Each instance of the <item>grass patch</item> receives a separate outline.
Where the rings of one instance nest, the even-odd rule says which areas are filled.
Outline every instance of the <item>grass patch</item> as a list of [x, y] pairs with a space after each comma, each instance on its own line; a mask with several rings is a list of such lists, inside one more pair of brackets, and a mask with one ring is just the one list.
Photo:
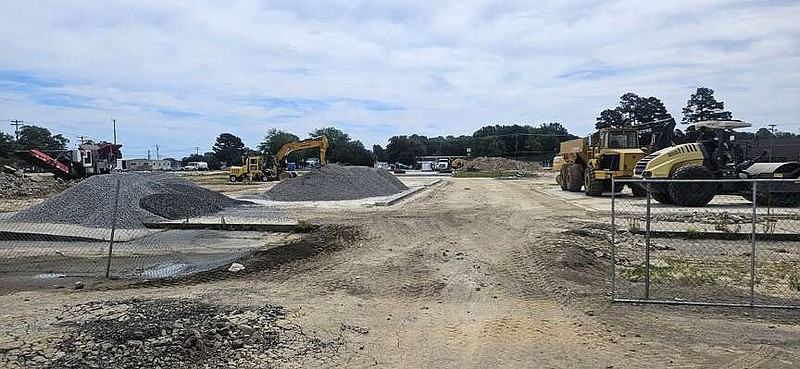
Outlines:
[[313, 230], [314, 227], [312, 223], [306, 220], [298, 220], [297, 223], [294, 228], [294, 232], [297, 233], [307, 233]]
[[[668, 266], [660, 267], [650, 265], [650, 279], [651, 283], [678, 283], [690, 286], [698, 286], [717, 283], [713, 271], [707, 270], [701, 267], [689, 264], [685, 262], [670, 261]], [[645, 265], [637, 265], [623, 272], [623, 276], [632, 282], [644, 282], [645, 276]]]

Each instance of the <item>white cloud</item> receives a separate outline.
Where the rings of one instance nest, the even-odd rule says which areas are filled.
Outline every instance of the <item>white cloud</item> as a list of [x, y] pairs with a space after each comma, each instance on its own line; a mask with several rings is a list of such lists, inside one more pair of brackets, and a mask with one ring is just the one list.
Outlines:
[[[573, 132], [588, 134], [599, 111], [615, 105], [619, 96], [628, 91], [661, 98], [675, 117], [696, 85], [712, 86], [735, 116], [761, 123], [800, 123], [800, 32], [796, 20], [800, 12], [800, 3], [733, 1], [646, 2], [623, 0], [610, 2], [580, 1], [556, 2], [374, 2], [332, 1], [142, 2], [5, 2], [0, 5], [0, 43], [7, 52], [0, 54], [0, 80], [18, 78], [0, 85], [0, 110], [18, 118], [81, 130], [80, 134], [106, 138], [109, 119], [118, 118], [126, 145], [142, 148], [158, 144], [176, 148], [209, 147], [216, 134], [227, 131], [242, 136], [246, 143], [254, 147], [268, 128], [277, 127], [302, 135], [327, 123], [350, 127], [352, 135], [368, 144], [382, 143], [392, 134], [468, 134], [484, 124], [562, 122]], [[260, 106], [258, 101], [268, 99], [328, 101], [320, 106]], [[347, 103], [344, 99], [365, 100], [404, 108], [400, 110], [371, 110], [362, 104]]]

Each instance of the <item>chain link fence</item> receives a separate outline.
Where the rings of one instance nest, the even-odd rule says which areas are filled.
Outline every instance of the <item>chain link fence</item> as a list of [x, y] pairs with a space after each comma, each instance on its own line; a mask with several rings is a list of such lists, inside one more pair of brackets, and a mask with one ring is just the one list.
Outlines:
[[[267, 210], [258, 211], [239, 208], [230, 211], [224, 210], [211, 216], [188, 217], [180, 220], [131, 225], [129, 209], [120, 202], [106, 215], [87, 207], [85, 217], [93, 217], [92, 226], [80, 221], [52, 221], [18, 216], [14, 213], [0, 214], [0, 289], [13, 290], [34, 287], [71, 287], [77, 282], [81, 284], [108, 279], [151, 280], [178, 277], [224, 267], [273, 243], [280, 244], [296, 228], [292, 225], [261, 224]], [[98, 196], [110, 196], [111, 203], [122, 196], [118, 187]], [[242, 218], [251, 222], [242, 224]], [[56, 208], [50, 211], [67, 211]]]
[[[615, 194], [612, 198], [612, 301], [686, 304], [800, 308], [800, 209], [797, 204], [799, 194], [783, 192], [787, 188], [800, 187], [796, 180], [641, 180], [614, 180], [615, 187], [630, 184], [643, 189], [641, 197]], [[705, 202], [709, 188], [716, 192], [726, 189], [726, 195], [711, 195], [712, 200], [705, 206], [681, 206], [675, 204], [674, 196], [679, 190], [682, 203]]]

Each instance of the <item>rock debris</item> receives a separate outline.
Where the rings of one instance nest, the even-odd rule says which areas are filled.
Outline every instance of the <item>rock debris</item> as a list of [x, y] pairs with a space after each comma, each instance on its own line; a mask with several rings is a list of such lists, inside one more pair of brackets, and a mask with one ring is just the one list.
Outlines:
[[328, 165], [312, 171], [305, 175], [283, 181], [265, 193], [264, 197], [269, 200], [282, 201], [327, 201], [352, 200], [372, 197], [392, 195], [409, 189], [390, 172], [382, 169], [376, 169], [365, 167], [351, 166]]

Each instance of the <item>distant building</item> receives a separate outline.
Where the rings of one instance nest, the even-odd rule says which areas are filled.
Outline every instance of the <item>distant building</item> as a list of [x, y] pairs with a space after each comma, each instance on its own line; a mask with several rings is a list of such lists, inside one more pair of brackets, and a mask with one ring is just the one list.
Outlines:
[[125, 169], [131, 171], [144, 171], [167, 170], [173, 170], [173, 161], [167, 160], [138, 159], [137, 159], [130, 159], [126, 161], [126, 165]]

